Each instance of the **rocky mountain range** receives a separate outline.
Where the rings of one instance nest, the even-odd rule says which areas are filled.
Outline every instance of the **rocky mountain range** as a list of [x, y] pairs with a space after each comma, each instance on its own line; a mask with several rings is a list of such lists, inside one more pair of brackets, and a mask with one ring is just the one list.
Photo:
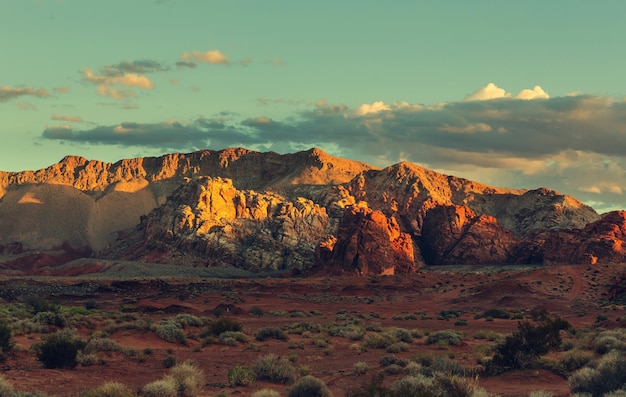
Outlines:
[[572, 197], [548, 189], [522, 190], [498, 188], [443, 174], [404, 162], [381, 169], [359, 162], [333, 157], [318, 149], [283, 155], [237, 148], [218, 151], [205, 150], [186, 154], [171, 154], [154, 158], [138, 158], [109, 163], [70, 156], [47, 168], [36, 171], [0, 172], [0, 261], [9, 261], [53, 249], [88, 257], [191, 266], [231, 266], [254, 271], [278, 270], [300, 273], [365, 274], [411, 273], [424, 266], [437, 265], [561, 264], [626, 262], [626, 214], [623, 210], [601, 215]]

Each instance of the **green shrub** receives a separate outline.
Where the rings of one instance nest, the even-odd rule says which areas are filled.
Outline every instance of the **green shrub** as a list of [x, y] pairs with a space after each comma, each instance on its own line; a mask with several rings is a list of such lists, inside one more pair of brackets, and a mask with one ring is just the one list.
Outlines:
[[378, 349], [382, 349], [386, 348], [396, 342], [395, 338], [389, 335], [383, 334], [372, 334], [367, 336], [363, 342], [363, 346], [367, 348]]
[[158, 337], [166, 341], [174, 343], [178, 343], [183, 345], [187, 344], [186, 336], [182, 326], [178, 323], [170, 319], [166, 319], [168, 320], [163, 320], [156, 325], [156, 333]]
[[482, 315], [482, 317], [488, 317], [502, 319], [511, 319], [511, 314], [505, 309], [493, 308], [485, 311]]
[[386, 355], [381, 357], [379, 360], [379, 364], [383, 367], [387, 367], [391, 365], [397, 365], [401, 367], [405, 367], [408, 363], [406, 360], [397, 358], [395, 355], [391, 354], [390, 355]]
[[262, 317], [264, 314], [264, 310], [261, 308], [257, 306], [253, 306], [248, 312], [250, 314], [257, 317]]
[[369, 371], [370, 367], [369, 366], [366, 362], [361, 361], [359, 362], [354, 363], [353, 368], [353, 373], [356, 375], [361, 375], [365, 374]]
[[205, 382], [204, 379], [204, 375], [201, 369], [190, 360], [188, 360], [183, 363], [175, 366], [170, 370], [170, 374], [176, 382], [178, 391], [180, 397], [193, 397], [198, 396]]
[[78, 338], [71, 332], [63, 330], [48, 336], [43, 341], [33, 345], [38, 360], [42, 362], [45, 368], [73, 368], [78, 364], [76, 359], [78, 351], [85, 346], [85, 342]]
[[226, 331], [219, 335], [219, 339], [221, 343], [233, 346], [237, 345], [238, 342], [247, 343], [249, 340], [248, 336], [242, 332], [238, 331]]
[[461, 313], [459, 310], [442, 310], [438, 313], [437, 318], [439, 320], [444, 320], [455, 319], [459, 317]]
[[426, 339], [425, 344], [436, 344], [441, 341], [445, 341], [450, 345], [460, 345], [462, 341], [463, 337], [459, 332], [452, 330], [441, 330], [443, 331], [438, 331], [430, 334]]
[[196, 316], [189, 314], [185, 313], [181, 313], [170, 319], [168, 319], [180, 324], [184, 328], [189, 326], [193, 326], [198, 327], [206, 325], [208, 319], [204, 318], [200, 318]]
[[564, 369], [569, 372], [572, 372], [581, 368], [588, 364], [593, 358], [593, 354], [587, 351], [579, 349], [574, 349], [565, 353], [561, 359], [561, 364]]
[[176, 357], [170, 354], [168, 354], [163, 360], [163, 366], [166, 368], [170, 368], [174, 367], [177, 363], [177, 361]]
[[97, 354], [93, 353], [89, 354], [84, 354], [83, 352], [79, 351], [76, 358], [78, 364], [79, 364], [84, 367], [90, 366], [94, 365], [99, 362], [99, 358], [98, 358]]
[[560, 331], [568, 329], [570, 325], [568, 322], [558, 317], [552, 319], [548, 317], [546, 313], [542, 313], [534, 316], [537, 324], [533, 324], [528, 321], [522, 321], [518, 323], [518, 331], [507, 337], [504, 342], [497, 346], [495, 355], [489, 363], [487, 371], [493, 374], [519, 368], [527, 368], [533, 365], [538, 357], [547, 353], [558, 349], [561, 345], [561, 341]]
[[542, 391], [533, 391], [527, 396], [530, 397], [554, 397], [554, 394], [550, 392]]
[[224, 332], [228, 331], [239, 332], [243, 330], [243, 325], [239, 322], [236, 321], [229, 318], [220, 318], [214, 322], [209, 325], [208, 330], [208, 335], [201, 335], [204, 337], [210, 335], [218, 336]]
[[100, 352], [103, 351], [113, 351], [118, 352], [123, 350], [122, 346], [121, 346], [114, 341], [108, 338], [104, 337], [97, 337], [89, 339], [82, 352], [87, 354]]
[[568, 379], [569, 386], [573, 393], [589, 393], [593, 396], [601, 396], [606, 393], [612, 392], [626, 386], [626, 359], [620, 351], [611, 351], [602, 357], [598, 362], [596, 368], [588, 367], [583, 367], [572, 374]]
[[12, 336], [12, 328], [6, 323], [2, 322], [0, 325], [0, 353], [5, 353], [10, 351], [15, 345], [11, 342]]
[[288, 359], [271, 353], [266, 355], [258, 357], [253, 366], [253, 370], [259, 379], [264, 379], [279, 383], [283, 383], [288, 384], [293, 382], [296, 376], [296, 370]]
[[125, 385], [119, 382], [111, 381], [105, 383], [97, 388], [93, 390], [84, 392], [80, 394], [80, 397], [132, 397], [136, 395]]
[[247, 367], [239, 365], [234, 367], [229, 370], [228, 375], [229, 386], [247, 386], [253, 383], [256, 379], [256, 375], [254, 371]]
[[303, 377], [290, 387], [288, 391], [288, 397], [329, 397], [333, 395], [323, 381], [310, 375]]
[[277, 327], [267, 327], [258, 330], [255, 337], [255, 341], [264, 341], [268, 339], [275, 339], [284, 341], [288, 340], [287, 334], [281, 329]]
[[410, 345], [404, 342], [398, 342], [388, 346], [385, 350], [388, 353], [397, 353], [409, 351], [410, 347]]
[[147, 384], [142, 388], [142, 395], [145, 397], [178, 397], [177, 385], [176, 381], [170, 376], [161, 379]]

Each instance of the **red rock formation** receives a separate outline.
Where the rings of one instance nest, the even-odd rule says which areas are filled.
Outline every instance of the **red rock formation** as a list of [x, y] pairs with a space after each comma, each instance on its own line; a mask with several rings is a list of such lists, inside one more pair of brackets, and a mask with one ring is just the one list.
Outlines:
[[485, 264], [503, 264], [508, 263], [518, 242], [512, 232], [498, 224], [494, 217], [486, 215], [477, 216], [468, 206], [439, 206], [429, 211], [426, 215], [420, 241], [421, 245], [421, 251], [427, 263], [435, 265], [469, 265], [478, 263]]
[[326, 240], [317, 247], [317, 259], [323, 262], [319, 264], [328, 266], [331, 272], [335, 271], [357, 274], [381, 274], [385, 275], [401, 273], [414, 273], [417, 268], [412, 240], [409, 235], [400, 231], [400, 227], [395, 219], [386, 217], [382, 212], [356, 206], [352, 206], [346, 210], [338, 230], [336, 240], [333, 245], [333, 239]]

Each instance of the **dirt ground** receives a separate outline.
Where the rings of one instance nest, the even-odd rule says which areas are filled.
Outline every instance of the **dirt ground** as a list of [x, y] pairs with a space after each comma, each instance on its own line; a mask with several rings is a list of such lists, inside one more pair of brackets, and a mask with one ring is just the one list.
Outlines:
[[[395, 353], [397, 357], [410, 359], [417, 354], [446, 355], [470, 368], [478, 367], [475, 351], [477, 345], [496, 343], [472, 338], [477, 330], [491, 330], [505, 335], [516, 331], [518, 320], [477, 318], [484, 310], [498, 308], [520, 313], [527, 319], [533, 310], [543, 310], [567, 320], [576, 328], [594, 325], [600, 313], [611, 320], [605, 327], [619, 326], [615, 319], [624, 315], [624, 306], [608, 300], [616, 276], [624, 273], [625, 265], [509, 268], [443, 268], [424, 270], [414, 275], [347, 277], [224, 279], [183, 279], [90, 280], [65, 277], [4, 278], [0, 280], [0, 295], [3, 305], [19, 302], [24, 296], [36, 294], [68, 307], [83, 306], [88, 300], [97, 302], [99, 310], [139, 314], [155, 322], [182, 312], [217, 319], [212, 310], [221, 304], [230, 306], [225, 316], [241, 323], [251, 342], [230, 346], [217, 343], [203, 346], [199, 328], [187, 327], [188, 343], [184, 345], [164, 341], [148, 330], [118, 329], [109, 337], [124, 347], [140, 350], [151, 349], [151, 356], [136, 359], [120, 352], [102, 352], [96, 365], [64, 370], [44, 369], [29, 348], [44, 335], [30, 334], [16, 336], [17, 349], [0, 365], [3, 376], [12, 382], [18, 390], [41, 391], [57, 396], [76, 396], [107, 381], [119, 381], [138, 391], [146, 384], [160, 378], [168, 372], [162, 362], [166, 356], [173, 355], [179, 363], [191, 358], [205, 373], [207, 382], [202, 395], [247, 396], [267, 386], [284, 394], [289, 386], [258, 380], [249, 386], [232, 387], [228, 385], [227, 371], [237, 364], [251, 366], [258, 356], [271, 353], [290, 357], [296, 366], [308, 366], [311, 374], [323, 380], [338, 397], [370, 380], [371, 375], [382, 369], [378, 359], [388, 353], [379, 349], [359, 350], [361, 342], [338, 336], [329, 338], [330, 349], [314, 345], [307, 335], [289, 334], [288, 341], [272, 340], [258, 342], [253, 339], [257, 329], [270, 326], [284, 327], [299, 322], [312, 322], [320, 325], [336, 322], [338, 312], [361, 318], [365, 325], [414, 329], [430, 332], [447, 329], [462, 331], [466, 334], [460, 346], [425, 345], [425, 337], [416, 339], [406, 352]], [[498, 376], [477, 378], [479, 386], [503, 396], [527, 396], [531, 391], [542, 390], [561, 396], [569, 395], [567, 379], [546, 370], [533, 369], [512, 371]], [[441, 310], [458, 310], [466, 325], [455, 324], [457, 319], [442, 320], [437, 318]], [[105, 324], [97, 321], [90, 325], [77, 328], [85, 340]], [[365, 375], [353, 375], [353, 364], [360, 361], [367, 362], [371, 370]], [[254, 307], [263, 309], [264, 315], [256, 317], [247, 312]], [[385, 384], [390, 384], [402, 375], [390, 375], [385, 378]]]

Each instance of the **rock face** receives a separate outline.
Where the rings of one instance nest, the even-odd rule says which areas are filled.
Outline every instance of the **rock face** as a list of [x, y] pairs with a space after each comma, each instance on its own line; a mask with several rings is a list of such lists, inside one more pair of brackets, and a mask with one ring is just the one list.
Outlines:
[[336, 274], [410, 274], [425, 265], [508, 264], [521, 263], [597, 263], [626, 261], [625, 216], [623, 210], [600, 217], [593, 209], [568, 196], [544, 188], [533, 190], [502, 189], [439, 173], [405, 162], [379, 170], [366, 164], [333, 157], [317, 149], [291, 154], [261, 153], [239, 148], [123, 160], [112, 164], [71, 156], [43, 170], [0, 174], [0, 254], [17, 255], [60, 247], [70, 247], [74, 256], [81, 249], [96, 257], [197, 266], [234, 266], [257, 271], [329, 272]]
[[389, 275], [399, 273], [414, 273], [418, 268], [415, 258], [413, 242], [409, 234], [401, 232], [399, 225], [395, 219], [386, 217], [382, 212], [356, 206], [351, 206], [345, 212], [337, 233], [339, 238], [328, 239], [321, 243], [317, 252], [318, 261], [326, 264], [331, 271], [340, 271], [344, 273], [365, 274], [378, 274]]

